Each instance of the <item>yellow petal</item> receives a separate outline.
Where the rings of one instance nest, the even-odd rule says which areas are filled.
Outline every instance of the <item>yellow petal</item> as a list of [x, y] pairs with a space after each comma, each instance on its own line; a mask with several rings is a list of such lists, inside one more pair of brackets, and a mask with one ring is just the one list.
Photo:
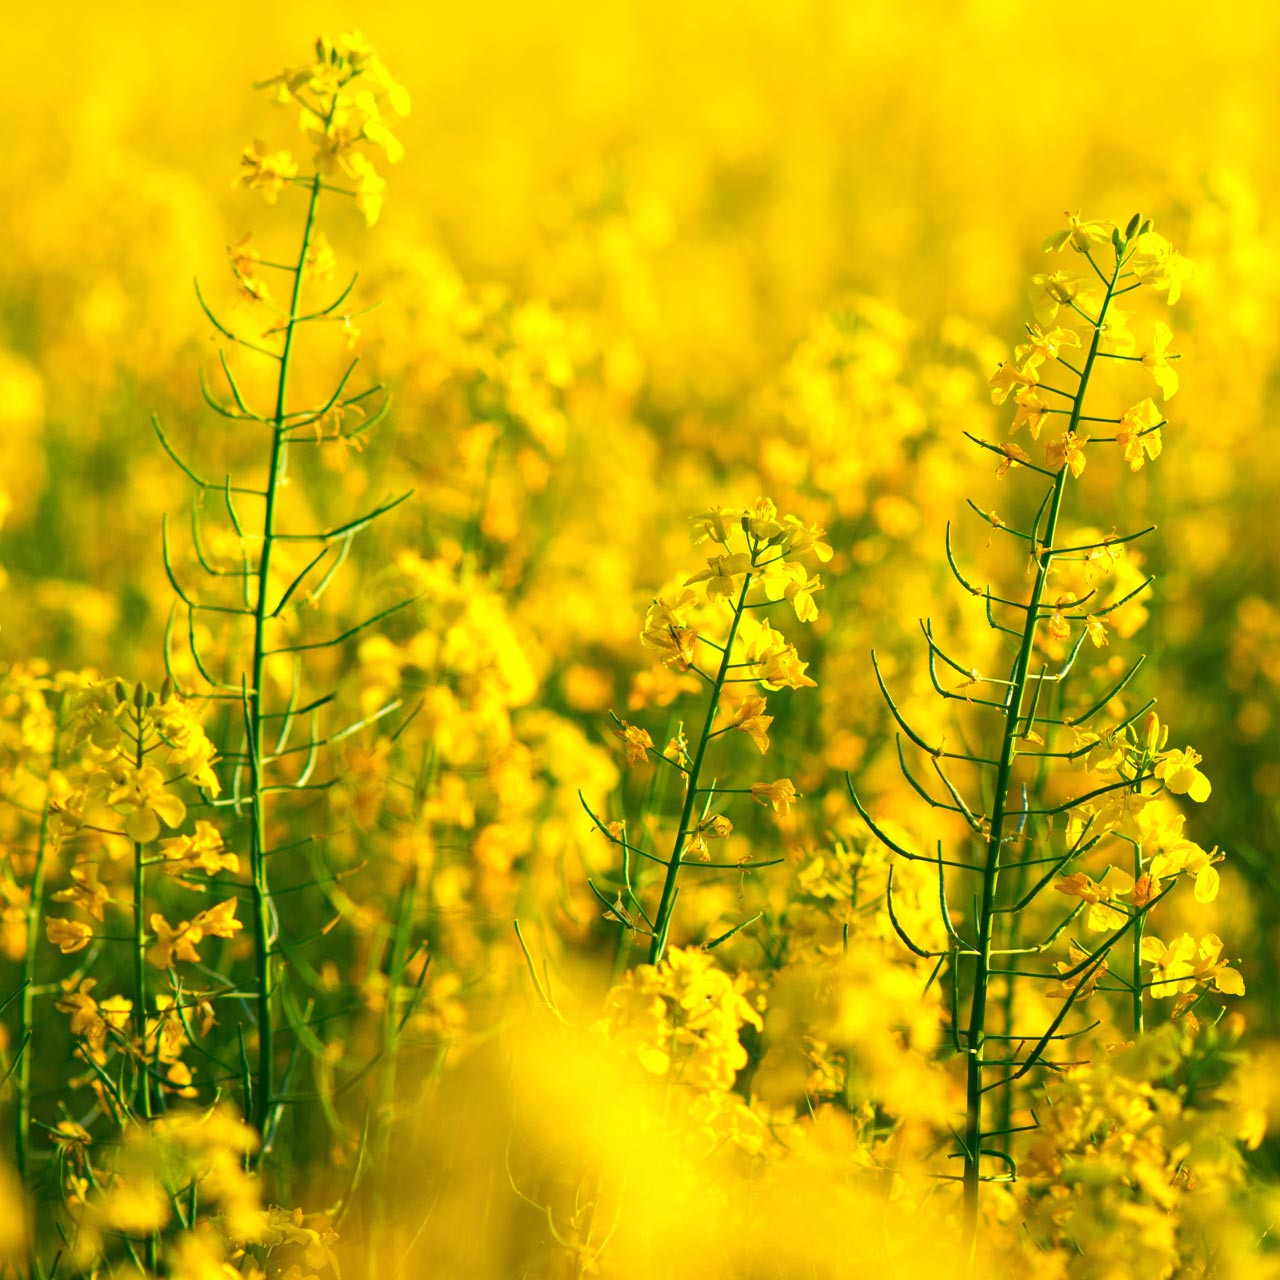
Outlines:
[[1196, 874], [1195, 881], [1194, 897], [1198, 902], [1207, 903], [1215, 899], [1219, 890], [1220, 878], [1216, 868], [1211, 865], [1206, 865]]
[[1217, 990], [1225, 994], [1240, 996], [1245, 995], [1245, 986], [1242, 976], [1235, 970], [1225, 968], [1218, 971], [1215, 975], [1215, 983]]

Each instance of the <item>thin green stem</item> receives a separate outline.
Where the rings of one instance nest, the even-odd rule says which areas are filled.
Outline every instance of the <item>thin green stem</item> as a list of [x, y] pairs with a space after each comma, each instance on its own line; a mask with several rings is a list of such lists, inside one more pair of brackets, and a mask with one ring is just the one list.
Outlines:
[[[1142, 958], [1141, 954], [1145, 920], [1145, 913], [1138, 913], [1133, 926], [1132, 949], [1132, 1008], [1133, 1028], [1135, 1036], [1141, 1035], [1144, 1031], [1143, 987], [1141, 969]], [[1135, 841], [1133, 848], [1133, 877], [1136, 885], [1142, 874], [1141, 846]]]
[[[1036, 557], [1036, 574], [1019, 647], [1011, 669], [1005, 717], [983, 873], [983, 886], [977, 919], [978, 929], [977, 955], [966, 1039], [966, 1118], [963, 1157], [963, 1276], [971, 1275], [976, 1257], [979, 1197], [982, 1174], [983, 1075], [982, 1054], [985, 1037], [999, 873], [999, 860], [1004, 838], [1013, 763], [1037, 628], [1053, 556], [1053, 546], [1070, 468], [1063, 466], [1054, 477], [1045, 528], [1039, 540], [1044, 549]], [[1086, 393], [1102, 335], [1102, 329], [1123, 256], [1121, 250], [1096, 322], [1089, 316], [1094, 332], [1072, 409], [1068, 430], [1073, 432], [1080, 422]]]
[[318, 173], [313, 178], [294, 279], [288, 319], [284, 332], [272, 425], [272, 442], [267, 477], [253, 631], [253, 647], [249, 686], [246, 692], [249, 747], [250, 870], [252, 883], [258, 1047], [251, 1120], [262, 1136], [259, 1160], [268, 1152], [279, 1109], [274, 1080], [275, 1041], [273, 1003], [276, 976], [273, 955], [275, 936], [275, 916], [267, 870], [264, 675], [268, 653], [267, 624], [271, 615], [270, 574], [276, 538], [277, 509], [287, 461], [287, 388], [301, 301], [305, 266], [316, 222], [316, 215], [323, 183]]
[[[31, 1082], [35, 1031], [36, 965], [47, 868], [46, 850], [48, 841], [50, 781], [59, 767], [64, 698], [59, 703], [55, 716], [54, 732], [31, 885], [19, 1012], [16, 1125], [15, 1140], [17, 1170], [24, 1188], [32, 1185], [31, 1152], [30, 1148], [32, 1115]], [[36, 1228], [34, 1205], [29, 1202], [27, 1238], [27, 1275], [33, 1279], [36, 1274], [35, 1246]]]
[[[654, 925], [648, 963], [656, 965], [661, 959], [664, 951], [677, 889], [677, 882], [699, 792], [699, 780], [707, 749], [713, 737], [713, 727], [723, 689], [726, 683], [735, 639], [746, 605], [746, 599], [752, 580], [752, 573], [748, 571], [739, 595], [716, 675], [711, 684], [707, 713], [694, 757], [687, 776], [687, 788], [671, 857], [668, 864]], [[751, 564], [755, 568], [755, 554]]]
[[[145, 903], [146, 885], [146, 862], [143, 842], [133, 840], [134, 869], [133, 934], [134, 984], [134, 1032], [137, 1044], [136, 1112], [149, 1123], [153, 1117], [151, 1070], [147, 1049], [147, 940]], [[135, 767], [141, 769], [145, 762], [143, 692], [140, 684], [134, 698]], [[146, 1236], [145, 1255], [148, 1270], [154, 1274], [157, 1267], [158, 1235], [153, 1231]]]

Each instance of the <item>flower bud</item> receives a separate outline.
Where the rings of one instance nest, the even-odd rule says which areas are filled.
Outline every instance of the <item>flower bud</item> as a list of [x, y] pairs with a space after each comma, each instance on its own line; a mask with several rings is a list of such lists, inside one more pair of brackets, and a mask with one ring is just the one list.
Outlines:
[[146, 704], [147, 691], [144, 683], [139, 681], [135, 688], [133, 698], [133, 704], [136, 710], [142, 710]]
[[118, 678], [113, 685], [113, 694], [117, 704], [122, 704], [128, 699], [128, 690], [124, 681]]
[[1131, 240], [1137, 234], [1142, 221], [1142, 217], [1140, 213], [1135, 213], [1131, 218], [1125, 228], [1125, 240]]
[[1167, 740], [1168, 732], [1167, 727], [1162, 727], [1157, 714], [1153, 710], [1147, 716], [1144, 722], [1142, 750], [1147, 759], [1152, 757], [1161, 750]]

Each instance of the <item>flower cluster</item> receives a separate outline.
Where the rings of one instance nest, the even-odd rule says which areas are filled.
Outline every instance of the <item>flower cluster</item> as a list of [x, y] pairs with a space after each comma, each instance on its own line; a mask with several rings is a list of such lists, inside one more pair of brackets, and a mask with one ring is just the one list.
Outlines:
[[[280, 104], [296, 106], [300, 112], [299, 127], [313, 149], [312, 160], [315, 173], [327, 181], [325, 185], [353, 196], [368, 225], [374, 224], [380, 215], [386, 183], [376, 169], [369, 152], [380, 152], [392, 164], [403, 158], [403, 148], [389, 126], [387, 115], [407, 116], [410, 105], [408, 92], [392, 77], [360, 32], [352, 32], [334, 39], [317, 39], [314, 62], [285, 70], [265, 82]], [[289, 150], [271, 151], [266, 143], [257, 140], [244, 150], [237, 184], [260, 190], [271, 204], [284, 186], [298, 181], [298, 166]]]
[[[606, 914], [631, 929], [637, 929], [633, 908], [649, 928], [651, 962], [661, 958], [674, 907], [679, 869], [686, 859], [713, 867], [708, 839], [726, 839], [734, 829], [729, 817], [711, 809], [721, 795], [744, 794], [786, 817], [800, 796], [791, 778], [756, 781], [746, 788], [701, 784], [710, 744], [728, 734], [742, 734], [763, 755], [770, 748], [769, 692], [816, 686], [795, 644], [754, 611], [788, 602], [798, 620], [811, 623], [819, 614], [814, 597], [824, 584], [800, 559], [808, 555], [824, 563], [834, 555], [822, 529], [789, 515], [781, 517], [772, 501], [762, 498], [752, 508], [712, 508], [695, 519], [690, 537], [695, 546], [711, 542], [719, 550], [707, 558], [707, 568], [687, 577], [676, 592], [655, 598], [646, 615], [640, 641], [671, 671], [694, 674], [710, 691], [701, 733], [691, 742], [682, 729], [659, 751], [648, 730], [619, 719], [615, 732], [633, 768], [650, 758], [679, 772], [684, 797], [668, 859], [660, 859], [632, 842], [624, 827], [595, 820], [598, 830], [623, 851], [623, 892]], [[632, 852], [665, 865], [667, 872], [656, 914], [650, 916], [636, 895], [628, 861]], [[753, 865], [744, 853], [734, 864], [745, 869]]]
[[600, 1027], [607, 1039], [634, 1056], [646, 1070], [700, 1090], [728, 1090], [748, 1058], [738, 1034], [745, 1024], [762, 1029], [762, 1016], [747, 997], [749, 982], [744, 976], [735, 980], [715, 965], [710, 955], [698, 948], [671, 948], [658, 965], [641, 965], [631, 970], [609, 993]]
[[[50, 796], [47, 830], [52, 851], [75, 854], [66, 871], [66, 886], [50, 893], [51, 901], [76, 913], [44, 916], [45, 937], [65, 956], [125, 940], [112, 926], [131, 919], [136, 953], [158, 969], [202, 962], [199, 944], [207, 938], [232, 938], [241, 929], [234, 892], [174, 926], [162, 911], [146, 909], [147, 868], [161, 866], [176, 887], [207, 897], [219, 893], [217, 876], [238, 870], [238, 856], [226, 851], [214, 826], [199, 820], [193, 835], [161, 836], [184, 825], [189, 812], [181, 790], [211, 799], [219, 794], [215, 750], [193, 708], [168, 682], [159, 693], [139, 684], [131, 690], [120, 681], [90, 680], [69, 692], [64, 721], [65, 748], [71, 756]], [[177, 985], [174, 994], [150, 994], [141, 978], [130, 993], [100, 994], [98, 980], [81, 972], [63, 982], [55, 1007], [66, 1016], [78, 1057], [102, 1070], [114, 1053], [164, 1067], [164, 1087], [180, 1096], [194, 1096], [192, 1069], [182, 1061], [183, 1049], [215, 1023], [210, 998]], [[105, 1105], [108, 1077], [95, 1073], [88, 1081]], [[125, 1095], [112, 1101], [129, 1111], [134, 1100]]]
[[[1068, 393], [1044, 380], [1052, 365], [1073, 374], [1086, 374], [1096, 358], [1134, 362], [1147, 369], [1165, 402], [1178, 391], [1177, 353], [1170, 350], [1172, 331], [1162, 320], [1152, 323], [1150, 338], [1141, 348], [1129, 325], [1135, 314], [1115, 304], [1114, 298], [1145, 285], [1174, 304], [1192, 271], [1189, 263], [1146, 221], [1134, 219], [1123, 234], [1114, 223], [1103, 221], [1080, 222], [1078, 215], [1070, 215], [1068, 228], [1046, 239], [1046, 252], [1061, 252], [1069, 247], [1088, 261], [1090, 271], [1037, 273], [1031, 280], [1031, 299], [1038, 323], [1027, 325], [1027, 339], [1016, 347], [1012, 361], [1003, 362], [990, 381], [992, 402], [1001, 405], [1012, 395], [1016, 408], [1011, 429], [1016, 434], [1025, 424], [1033, 440], [1039, 441], [1042, 429], [1064, 418], [1069, 420], [1061, 432], [1052, 429], [1045, 445], [1044, 465], [1053, 474], [1067, 467], [1078, 478], [1086, 466], [1089, 446], [1109, 442], [1118, 444], [1129, 469], [1136, 472], [1161, 454], [1164, 416], [1150, 396], [1139, 400], [1114, 417], [1089, 416], [1088, 423], [1114, 426], [1114, 435], [1093, 435], [1081, 429], [1083, 419]], [[1005, 443], [998, 448], [1004, 455], [1000, 468], [1002, 475], [1017, 463], [1032, 464], [1032, 456], [1017, 444]], [[1096, 258], [1124, 244], [1126, 256], [1109, 278]]]

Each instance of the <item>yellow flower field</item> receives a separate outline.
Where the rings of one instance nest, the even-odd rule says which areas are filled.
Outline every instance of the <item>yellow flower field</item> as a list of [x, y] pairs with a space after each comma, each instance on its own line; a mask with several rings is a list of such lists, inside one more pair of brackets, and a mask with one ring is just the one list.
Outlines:
[[139, 1], [12, 14], [0, 230], [0, 1277], [210, 1279], [1029, 1277], [1033, 1280], [1280, 1276], [1280, 598], [1280, 469], [1268, 409], [1280, 376], [1280, 9], [1029, 5], [1024, 0], [623, 3], [163, 6]]

